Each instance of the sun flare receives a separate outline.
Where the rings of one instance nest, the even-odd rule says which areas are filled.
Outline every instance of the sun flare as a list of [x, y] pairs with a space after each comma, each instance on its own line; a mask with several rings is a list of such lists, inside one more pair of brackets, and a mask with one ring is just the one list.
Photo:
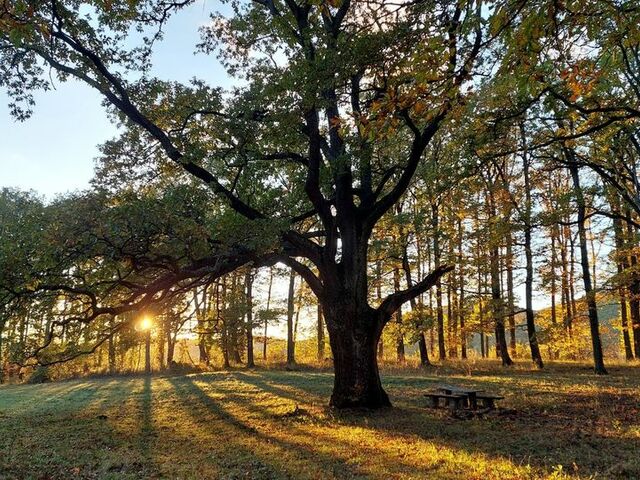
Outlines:
[[153, 325], [153, 323], [150, 317], [146, 316], [140, 320], [140, 321], [138, 325], [139, 330], [144, 331], [151, 329]]

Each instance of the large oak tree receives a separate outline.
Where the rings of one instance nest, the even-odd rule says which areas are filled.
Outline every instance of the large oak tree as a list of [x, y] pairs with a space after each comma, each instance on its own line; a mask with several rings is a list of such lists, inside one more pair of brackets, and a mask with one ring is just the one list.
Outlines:
[[[151, 52], [162, 37], [165, 22], [193, 2], [44, 0], [40, 1], [3, 0], [0, 4], [0, 83], [13, 95], [13, 111], [19, 118], [29, 115], [32, 89], [48, 87], [51, 78], [80, 80], [100, 92], [107, 107], [126, 126], [122, 136], [103, 147], [107, 161], [125, 163], [133, 171], [161, 171], [166, 175], [194, 177], [207, 186], [243, 224], [235, 242], [211, 243], [210, 253], [171, 270], [164, 269], [130, 295], [118, 306], [108, 306], [94, 298], [83, 312], [86, 321], [132, 309], [159, 296], [174, 284], [192, 277], [221, 275], [248, 263], [259, 265], [282, 261], [303, 277], [320, 301], [328, 330], [335, 368], [335, 380], [331, 403], [335, 407], [382, 407], [390, 404], [380, 381], [375, 351], [383, 328], [399, 307], [429, 289], [452, 267], [443, 265], [372, 307], [369, 293], [369, 240], [379, 221], [407, 191], [433, 137], [450, 123], [462, 120], [467, 100], [473, 93], [475, 75], [491, 75], [498, 38], [518, 16], [525, 2], [441, 1], [260, 0], [230, 3], [232, 15], [212, 15], [210, 24], [202, 28], [201, 53], [218, 55], [230, 74], [242, 80], [242, 86], [226, 93], [201, 79], [185, 84], [158, 80], [149, 75]], [[242, 233], [268, 228], [273, 242], [243, 242]]]

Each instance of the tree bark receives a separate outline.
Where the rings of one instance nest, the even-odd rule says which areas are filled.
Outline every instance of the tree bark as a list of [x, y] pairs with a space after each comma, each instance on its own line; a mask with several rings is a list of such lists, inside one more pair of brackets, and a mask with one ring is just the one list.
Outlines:
[[568, 337], [571, 338], [572, 324], [572, 312], [570, 295], [569, 290], [569, 269], [567, 249], [568, 249], [568, 241], [566, 233], [567, 228], [562, 228], [562, 236], [560, 248], [562, 269], [561, 288], [562, 293], [561, 295], [563, 310], [563, 324]]
[[150, 375], [151, 371], [151, 330], [147, 329], [145, 333], [145, 373]]
[[230, 368], [229, 332], [227, 317], [226, 292], [226, 279], [223, 277], [216, 285], [216, 298], [217, 322], [220, 327], [221, 337], [220, 335], [221, 348], [223, 356], [223, 368]]
[[170, 332], [171, 330], [171, 319], [170, 314], [165, 313], [162, 318], [158, 323], [157, 336], [157, 357], [159, 369], [160, 371], [164, 370], [165, 366], [165, 354], [164, 333], [165, 331]]
[[[109, 373], [113, 376], [116, 372], [116, 358], [115, 337], [115, 333], [112, 333], [108, 339], [108, 365]], [[110, 328], [113, 329], [114, 325], [114, 319], [112, 318], [109, 323]], [[0, 369], [2, 368], [1, 365], [1, 354], [0, 357]], [[1, 335], [1, 329], [0, 332]], [[0, 340], [1, 343], [1, 337]]]
[[[625, 241], [622, 223], [618, 217], [613, 220], [614, 233], [616, 252], [615, 257], [618, 276], [618, 288], [622, 335], [625, 354], [625, 359], [628, 361], [632, 360], [634, 356], [629, 333], [629, 329], [627, 293], [627, 287], [623, 281], [623, 277], [629, 267], [627, 258]], [[619, 210], [619, 206], [615, 200], [611, 200], [612, 210]]]
[[[418, 343], [420, 358], [420, 362], [422, 366], [430, 366], [431, 364], [429, 357], [425, 336], [423, 331], [420, 331], [418, 335]], [[402, 259], [402, 264], [405, 275], [405, 279], [408, 287], [411, 288], [413, 285], [413, 281], [409, 261], [407, 247], [407, 242], [404, 242], [403, 254]], [[418, 312], [421, 319], [423, 314], [423, 305], [421, 301], [418, 305], [414, 297], [410, 301], [411, 308], [413, 312]], [[418, 253], [419, 251], [419, 244], [418, 246]]]
[[246, 324], [245, 328], [246, 332], [247, 354], [247, 367], [251, 368], [255, 367], [253, 337], [253, 300], [252, 289], [254, 277], [251, 269], [247, 269], [245, 281], [247, 309], [246, 316]]
[[263, 346], [262, 358], [265, 362], [267, 360], [267, 356], [268, 322], [268, 315], [270, 311], [270, 305], [272, 289], [273, 281], [273, 268], [271, 267], [269, 271], [269, 279], [267, 297], [266, 307], [266, 311], [267, 315], [265, 315], [264, 325]]
[[194, 292], [194, 304], [197, 320], [199, 359], [199, 363], [209, 366], [210, 362], [210, 358], [207, 343], [207, 337], [209, 334], [207, 331], [207, 318], [209, 309], [208, 292], [209, 285], [204, 285], [202, 292], [202, 300], [198, 299], [198, 295], [197, 288]]
[[3, 337], [5, 326], [6, 324], [4, 319], [0, 319], [0, 384], [4, 383], [4, 374], [5, 366], [3, 354]]
[[176, 341], [170, 331], [166, 331], [167, 341], [167, 365], [170, 370], [174, 362], [175, 351], [175, 347]]
[[497, 353], [501, 359], [503, 366], [508, 366], [514, 364], [509, 355], [504, 322], [504, 310], [502, 307], [502, 297], [500, 289], [499, 270], [499, 249], [493, 246], [490, 251], [491, 277], [492, 302], [496, 341], [496, 349]]
[[320, 303], [318, 303], [317, 308], [317, 358], [320, 362], [324, 360], [325, 352], [324, 325], [323, 318], [322, 307]]
[[[379, 259], [376, 263], [376, 294], [378, 305], [380, 305], [382, 301], [382, 267], [381, 262]], [[378, 344], [378, 350], [377, 355], [379, 360], [384, 360], [384, 340], [381, 334]]]
[[526, 265], [525, 292], [526, 324], [532, 361], [533, 361], [540, 370], [544, 365], [539, 347], [535, 325], [535, 321], [533, 307], [533, 265], [531, 241], [531, 228], [526, 226], [525, 233], [525, 261]]
[[[444, 334], [444, 317], [442, 295], [442, 285], [440, 279], [436, 284], [436, 298], [437, 320], [438, 351], [440, 360], [446, 359], [446, 352]], [[432, 204], [432, 220], [434, 233], [433, 238], [433, 256], [434, 266], [437, 268], [440, 264], [439, 222], [438, 204]]]
[[575, 247], [575, 243], [573, 233], [570, 226], [567, 226], [569, 242], [570, 259], [569, 266], [569, 285], [570, 303], [572, 314], [572, 320], [578, 317], [577, 305], [575, 291]]
[[579, 244], [581, 256], [581, 264], [585, 294], [588, 307], [589, 324], [591, 333], [594, 364], [594, 370], [596, 374], [608, 374], [604, 364], [602, 346], [600, 337], [598, 316], [596, 300], [596, 293], [592, 288], [585, 223], [586, 211], [586, 205], [582, 188], [580, 182], [578, 166], [573, 157], [573, 152], [565, 147], [565, 154], [569, 163], [569, 168], [573, 182], [575, 197], [578, 209], [578, 222]]
[[551, 230], [551, 256], [550, 269], [551, 309], [551, 322], [554, 326], [557, 322], [557, 307], [556, 303], [557, 285], [556, 271], [557, 265], [557, 249], [556, 245], [557, 237], [557, 226], [554, 225]]
[[[398, 329], [396, 341], [396, 345], [397, 361], [401, 363], [405, 362], [405, 350], [403, 334], [403, 321], [402, 310], [403, 309], [399, 308], [395, 313], [395, 317]], [[394, 290], [396, 293], [400, 291], [400, 273], [398, 267], [394, 267], [393, 274]]]
[[290, 270], [287, 306], [287, 356], [286, 360], [288, 366], [294, 366], [296, 362], [295, 359], [294, 324], [293, 325], [294, 318], [295, 284], [295, 273], [293, 269]]
[[[635, 357], [640, 359], [640, 276], [637, 272], [638, 264], [638, 257], [632, 252], [629, 256], [629, 262], [631, 266], [631, 278], [629, 288], [629, 307], [631, 319], [632, 337]], [[636, 233], [635, 228], [629, 221], [627, 224], [627, 240], [630, 247], [636, 247]], [[628, 210], [627, 217], [630, 218], [631, 214]]]
[[533, 273], [532, 230], [533, 230], [532, 213], [532, 204], [530, 174], [530, 162], [527, 147], [527, 142], [525, 129], [523, 121], [520, 125], [521, 138], [523, 149], [522, 159], [523, 163], [524, 189], [525, 193], [524, 226], [525, 242], [524, 246], [525, 252], [525, 268], [526, 272], [525, 283], [525, 292], [526, 324], [532, 361], [539, 369], [543, 369], [543, 362], [539, 346], [535, 324], [535, 320], [533, 308]]
[[506, 239], [507, 243], [506, 248], [506, 257], [505, 262], [506, 266], [507, 296], [507, 300], [509, 312], [508, 318], [509, 334], [509, 347], [511, 356], [516, 356], [516, 338], [515, 313], [514, 285], [513, 270], [513, 246], [512, 248], [513, 237], [510, 230]]
[[[323, 307], [329, 334], [329, 338], [334, 360], [334, 387], [330, 402], [331, 406], [338, 408], [378, 408], [391, 406], [388, 396], [382, 386], [377, 363], [377, 346], [384, 322], [380, 320], [372, 309], [359, 307], [358, 312], [348, 311], [338, 298]], [[375, 327], [371, 328], [372, 323]]]
[[464, 264], [463, 243], [464, 229], [462, 219], [458, 216], [458, 266], [459, 270], [458, 285], [459, 286], [458, 309], [460, 333], [461, 355], [462, 360], [467, 358], [467, 342], [465, 326], [465, 294], [464, 275], [465, 271]]
[[[492, 300], [492, 309], [494, 324], [494, 330], [496, 338], [496, 353], [501, 359], [503, 366], [508, 366], [514, 364], [509, 355], [505, 331], [503, 302], [500, 284], [500, 250], [497, 232], [493, 232], [489, 251], [490, 261], [490, 273]], [[489, 190], [488, 194], [489, 198], [490, 217], [495, 219], [497, 215], [495, 199], [493, 191]]]
[[456, 315], [455, 306], [457, 302], [453, 295], [454, 287], [451, 280], [447, 284], [447, 334], [448, 354], [449, 358], [457, 358], [456, 328]]

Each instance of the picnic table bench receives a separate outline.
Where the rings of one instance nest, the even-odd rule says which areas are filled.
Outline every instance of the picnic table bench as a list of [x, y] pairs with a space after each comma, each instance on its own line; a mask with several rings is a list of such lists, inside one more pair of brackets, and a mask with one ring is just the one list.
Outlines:
[[445, 399], [445, 405], [450, 407], [451, 411], [457, 411], [461, 406], [461, 402], [466, 399], [463, 395], [455, 394], [450, 394], [439, 392], [430, 392], [423, 395], [430, 399], [432, 408], [439, 408], [440, 399]]
[[476, 396], [477, 400], [481, 400], [482, 401], [485, 408], [494, 409], [495, 407], [495, 401], [504, 399], [504, 397], [499, 395], [491, 394], [477, 394]]
[[495, 409], [495, 401], [505, 398], [498, 395], [487, 393], [480, 389], [473, 389], [451, 385], [436, 385], [435, 391], [425, 393], [424, 396], [430, 399], [431, 408], [438, 408], [440, 404], [440, 399], [444, 400], [445, 404], [454, 412], [464, 406], [474, 410], [478, 409], [478, 402], [479, 400], [484, 408], [491, 409]]

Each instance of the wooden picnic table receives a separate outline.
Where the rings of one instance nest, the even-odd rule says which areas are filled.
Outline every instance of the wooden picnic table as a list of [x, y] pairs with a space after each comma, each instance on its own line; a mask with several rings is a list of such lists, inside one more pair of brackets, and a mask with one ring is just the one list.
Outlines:
[[481, 400], [485, 408], [491, 409], [495, 408], [495, 400], [500, 400], [505, 397], [488, 393], [481, 389], [464, 387], [444, 384], [435, 385], [435, 392], [426, 393], [425, 396], [431, 399], [432, 406], [437, 409], [440, 399], [444, 399], [446, 406], [450, 407], [453, 413], [460, 408], [462, 402], [466, 406], [474, 410], [478, 409], [478, 400]]
[[437, 391], [440, 391], [448, 395], [460, 395], [466, 397], [469, 407], [473, 409], [477, 409], [477, 394], [485, 391], [481, 389], [469, 388], [452, 385], [440, 384], [435, 387]]

